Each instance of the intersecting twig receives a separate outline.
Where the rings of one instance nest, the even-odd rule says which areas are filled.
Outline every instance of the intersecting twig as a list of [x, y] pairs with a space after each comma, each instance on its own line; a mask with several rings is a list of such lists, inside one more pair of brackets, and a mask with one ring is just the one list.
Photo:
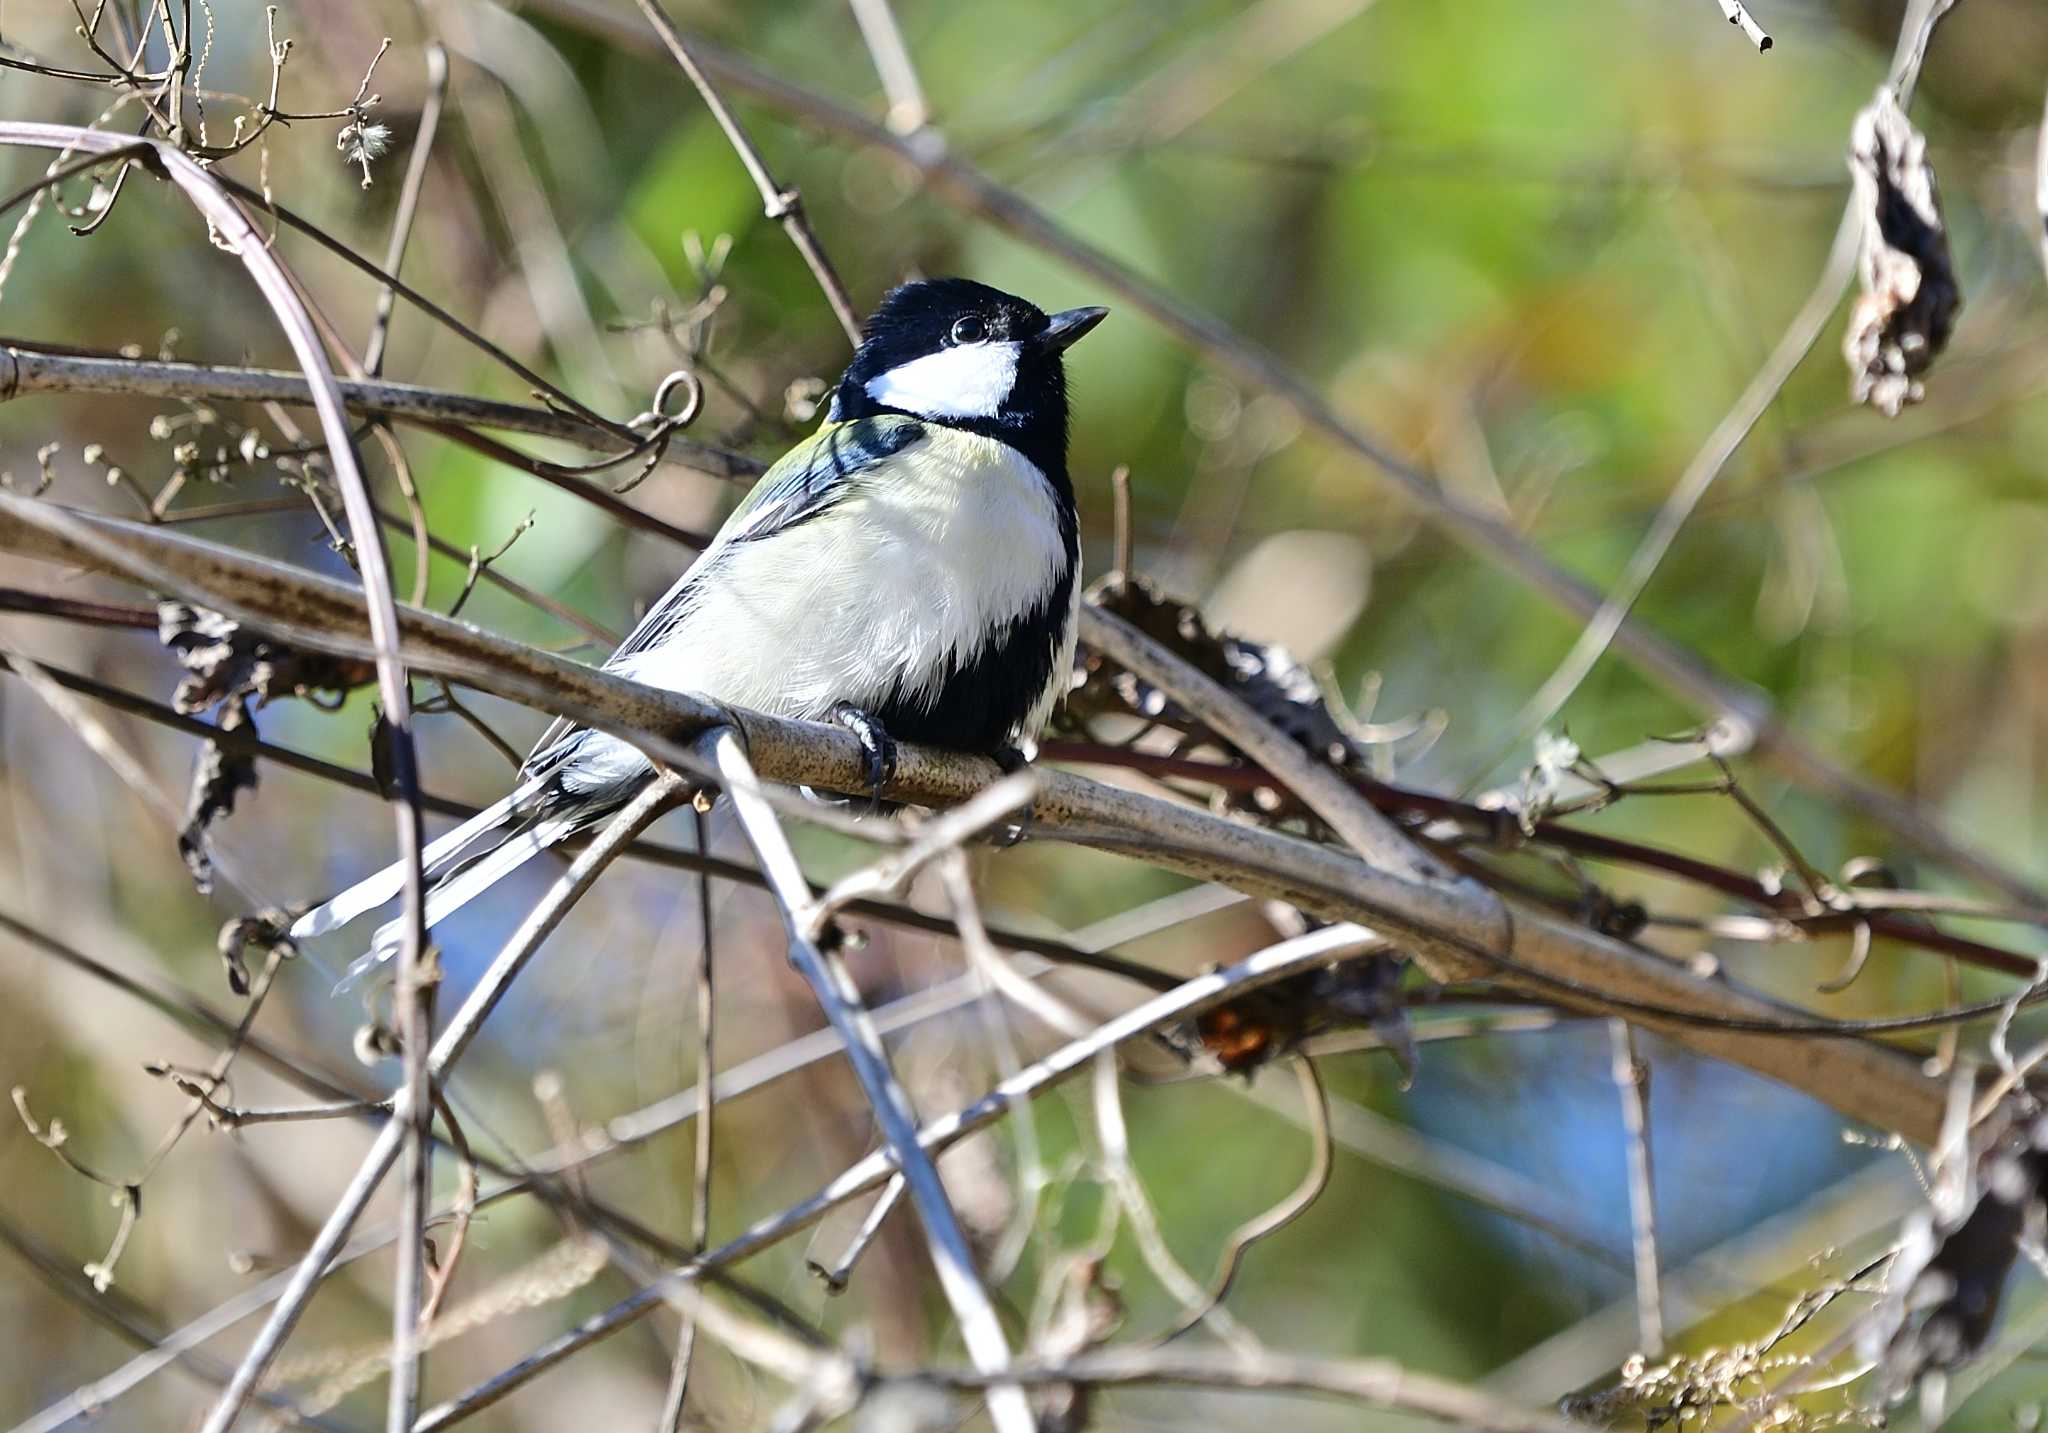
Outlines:
[[[1038, 1060], [965, 1109], [930, 1122], [915, 1132], [918, 1146], [932, 1155], [998, 1120], [1022, 1102], [1088, 1069], [1096, 1055], [1252, 990], [1377, 947], [1379, 941], [1355, 926], [1337, 925], [1279, 943], [1220, 970], [1201, 975], [1100, 1025]], [[468, 1392], [424, 1413], [414, 1433], [437, 1433], [500, 1400], [582, 1350], [663, 1306], [674, 1284], [749, 1256], [803, 1229], [850, 1200], [887, 1184], [899, 1171], [891, 1152], [885, 1149], [868, 1155], [809, 1198], [758, 1221], [742, 1234], [589, 1319]]]
[[[0, 1247], [18, 1256], [42, 1282], [89, 1318], [139, 1349], [136, 1362], [148, 1362], [156, 1369], [176, 1367], [204, 1383], [217, 1386], [229, 1376], [226, 1366], [197, 1349], [196, 1344], [161, 1334], [154, 1320], [114, 1291], [100, 1291], [89, 1276], [5, 1218], [0, 1218]], [[71, 1397], [15, 1425], [9, 1433], [51, 1433], [73, 1422], [101, 1414], [105, 1408], [96, 1396], [105, 1381], [76, 1391]], [[289, 1398], [264, 1391], [257, 1398], [289, 1424], [319, 1429], [324, 1433], [343, 1433], [336, 1425], [312, 1415]]]
[[816, 940], [835, 915], [857, 900], [879, 896], [900, 895], [909, 881], [927, 865], [1030, 803], [1041, 785], [1036, 773], [1026, 770], [1008, 775], [960, 805], [918, 825], [907, 845], [841, 878], [807, 906], [808, 934]]
[[1377, 865], [1423, 883], [1455, 882], [1455, 876], [1421, 851], [1394, 823], [1371, 805], [1330, 764], [1315, 757], [1207, 675], [1130, 624], [1091, 602], [1081, 606], [1082, 641], [1124, 668], [1167, 691], [1189, 712], [1248, 754], [1306, 804], [1349, 846]]
[[[1055, 995], [1010, 966], [995, 948], [984, 925], [964, 852], [954, 848], [940, 862], [940, 875], [969, 964], [968, 979], [978, 988], [976, 1004], [993, 1049], [997, 1071], [1005, 1080], [1019, 1074], [1022, 1064], [1004, 999], [1026, 1010], [1068, 1039], [1085, 1033], [1089, 1022]], [[1017, 1178], [1020, 1194], [1007, 1234], [990, 1255], [991, 1281], [1001, 1283], [1026, 1251], [1037, 1222], [1038, 1205], [1047, 1181], [1033, 1108], [1025, 1105], [1014, 1120]]]
[[[973, 1253], [931, 1160], [918, 1143], [916, 1115], [905, 1092], [891, 1070], [872, 1021], [843, 963], [820, 937], [822, 925], [812, 920], [810, 891], [772, 809], [761, 799], [758, 781], [739, 737], [728, 727], [716, 728], [699, 740], [698, 752], [720, 772], [736, 815], [769, 880], [788, 931], [790, 959], [809, 982], [829, 1022], [839, 1034], [885, 1140], [889, 1157], [903, 1178], [926, 1233], [930, 1254], [970, 1355], [979, 1369], [997, 1374], [1010, 1358], [1008, 1341], [975, 1268]], [[1035, 1423], [1021, 1390], [998, 1384], [990, 1390], [989, 1411], [1002, 1433], [1029, 1433]]]
[[1115, 1191], [1119, 1208], [1128, 1222], [1147, 1268], [1179, 1306], [1181, 1317], [1173, 1327], [1175, 1331], [1198, 1322], [1207, 1324], [1223, 1344], [1241, 1358], [1251, 1359], [1262, 1353], [1263, 1345], [1220, 1305], [1220, 1301], [1198, 1283], [1168, 1248], [1155, 1207], [1140, 1181], [1131, 1154], [1126, 1123], [1122, 1108], [1116, 1057], [1112, 1050], [1104, 1050], [1095, 1056], [1093, 1087], [1096, 1127], [1110, 1187]]
[[[482, 1024], [530, 958], [608, 863], [676, 798], [683, 784], [680, 778], [667, 774], [657, 777], [618, 814], [577, 858], [516, 930], [434, 1045], [428, 1062], [430, 1079], [441, 1080], [469, 1048]], [[401, 1091], [393, 1113], [291, 1278], [266, 1324], [243, 1357], [234, 1377], [207, 1419], [206, 1433], [226, 1433], [282, 1346], [370, 1198], [397, 1157], [407, 1129], [409, 1092]]]
[[[406, 1105], [413, 1121], [408, 1158], [414, 1227], [399, 1264], [394, 1316], [399, 1331], [393, 1361], [392, 1420], [394, 1433], [405, 1433], [416, 1410], [417, 1357], [412, 1344], [424, 1253], [421, 1238], [430, 1155], [424, 1125], [431, 1117], [426, 1096], [427, 995], [419, 974], [424, 896], [419, 854], [422, 846], [416, 760], [410, 732], [410, 698], [398, 645], [395, 601], [377, 517], [353, 445], [340, 395], [322, 344], [293, 283], [262, 237], [210, 172], [174, 146], [183, 140], [180, 100], [190, 45], [187, 35], [171, 90], [172, 144], [152, 146], [149, 162], [170, 176], [227, 247], [238, 256], [268, 302], [304, 372], [328, 448], [327, 461], [341, 490], [363, 585], [397, 793], [394, 808], [399, 856], [404, 868], [404, 925], [399, 957], [400, 1001], [406, 1039]], [[74, 127], [0, 124], [0, 143], [43, 148], [114, 150], [131, 147], [114, 137]]]

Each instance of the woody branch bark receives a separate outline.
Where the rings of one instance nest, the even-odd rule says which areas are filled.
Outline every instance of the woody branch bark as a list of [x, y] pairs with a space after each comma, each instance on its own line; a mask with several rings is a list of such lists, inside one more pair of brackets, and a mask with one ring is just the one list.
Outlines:
[[[1446, 959], [1543, 999], [1661, 1029], [1690, 1047], [1798, 1087], [1857, 1120], [1930, 1144], [1938, 1135], [1946, 1093], [1909, 1058], [1865, 1039], [1827, 1034], [1798, 1011], [1727, 983], [1698, 980], [1674, 962], [1476, 888], [1427, 880], [1381, 867], [1336, 849], [1061, 772], [1051, 772], [1031, 804], [1034, 833], [1129, 855], [1195, 877], [1293, 903], [1321, 917], [1372, 924], [1390, 936], [1447, 952]], [[102, 570], [198, 601], [291, 643], [350, 656], [366, 651], [361, 594], [326, 578], [171, 533], [0, 493], [0, 548]], [[662, 755], [689, 756], [679, 744], [733, 718], [730, 710], [639, 684], [426, 612], [400, 607], [401, 653], [411, 667], [617, 732]], [[852, 734], [822, 725], [740, 713], [753, 763], [765, 779], [839, 790], [863, 790], [863, 758]], [[889, 798], [936, 805], [966, 800], [998, 774], [990, 761], [905, 745]], [[1783, 1034], [1725, 1026], [1790, 1026]]]

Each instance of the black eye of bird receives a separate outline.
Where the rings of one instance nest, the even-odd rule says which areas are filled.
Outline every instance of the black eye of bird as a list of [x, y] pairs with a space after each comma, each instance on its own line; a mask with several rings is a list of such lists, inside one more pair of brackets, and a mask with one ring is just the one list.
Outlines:
[[950, 338], [954, 344], [970, 344], [982, 342], [987, 336], [987, 328], [985, 322], [977, 316], [971, 315], [958, 319], [951, 329]]

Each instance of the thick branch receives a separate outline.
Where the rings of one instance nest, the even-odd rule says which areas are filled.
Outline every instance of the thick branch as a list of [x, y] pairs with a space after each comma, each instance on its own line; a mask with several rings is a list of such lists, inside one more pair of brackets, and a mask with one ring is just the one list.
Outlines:
[[[1683, 1044], [1799, 1087], [1851, 1117], [1928, 1144], [1938, 1135], [1946, 1093], [1909, 1059], [1862, 1039], [1816, 1036], [1827, 1027], [1730, 984], [1700, 980], [1672, 962], [1542, 912], [1500, 905], [1490, 893], [1421, 882], [1362, 863], [1344, 852], [1063, 773], [1049, 773], [1032, 806], [1034, 833], [1122, 853], [1255, 895], [1286, 900], [1322, 917], [1368, 922], [1396, 938], [1454, 946], [1504, 983], [1550, 1001], [1663, 1029]], [[113, 572], [208, 605], [290, 642], [352, 655], [364, 651], [361, 594], [328, 579], [156, 529], [0, 494], [0, 547]], [[629, 681], [432, 614], [401, 608], [402, 652], [411, 667], [597, 725], [662, 750], [735, 718], [727, 709]], [[842, 729], [739, 713], [756, 769], [771, 780], [850, 792], [865, 789], [859, 743]], [[952, 804], [971, 796], [997, 774], [991, 761], [905, 745], [889, 797], [926, 804]], [[1761, 1032], [1781, 1025], [1801, 1038]]]

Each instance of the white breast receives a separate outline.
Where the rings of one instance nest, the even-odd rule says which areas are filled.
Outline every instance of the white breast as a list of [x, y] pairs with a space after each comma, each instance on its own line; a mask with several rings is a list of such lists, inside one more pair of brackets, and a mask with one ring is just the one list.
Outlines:
[[623, 663], [621, 671], [653, 684], [788, 716], [818, 719], [840, 702], [877, 707], [896, 692], [912, 697], [934, 693], [949, 667], [974, 655], [988, 635], [1043, 601], [1067, 563], [1054, 496], [1038, 468], [1005, 443], [935, 426], [828, 513], [766, 539], [738, 542], [707, 558], [720, 566], [670, 640]]

